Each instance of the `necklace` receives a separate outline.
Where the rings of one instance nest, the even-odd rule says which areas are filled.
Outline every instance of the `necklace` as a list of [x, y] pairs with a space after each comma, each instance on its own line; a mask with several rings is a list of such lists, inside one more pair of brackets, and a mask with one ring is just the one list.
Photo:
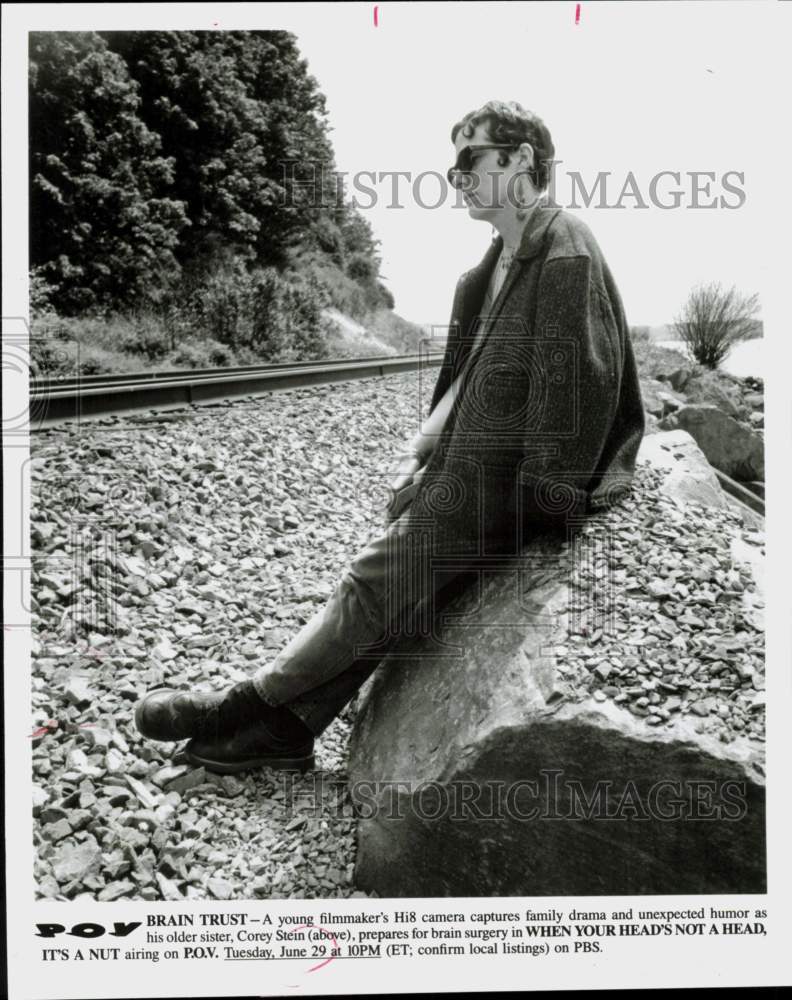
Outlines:
[[507, 250], [504, 248], [501, 252], [499, 260], [499, 266], [504, 269], [508, 268], [516, 252], [516, 249]]

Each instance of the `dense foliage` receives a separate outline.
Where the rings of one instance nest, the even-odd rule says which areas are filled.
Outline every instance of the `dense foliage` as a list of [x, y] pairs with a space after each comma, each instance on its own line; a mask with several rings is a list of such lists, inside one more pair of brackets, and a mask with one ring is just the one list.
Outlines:
[[124, 306], [160, 288], [178, 273], [177, 251], [180, 235], [188, 224], [184, 204], [175, 191], [174, 161], [162, 155], [160, 137], [148, 128], [140, 115], [140, 99], [122, 58], [111, 52], [97, 35], [83, 33], [33, 33], [30, 45], [30, 246], [31, 264], [51, 287], [51, 302], [68, 315], [96, 306]]
[[284, 31], [113, 31], [109, 32], [33, 32], [30, 36], [30, 254], [33, 314], [61, 320], [60, 330], [73, 327], [68, 318], [132, 316], [132, 326], [156, 327], [160, 352], [183, 348], [186, 340], [204, 338], [229, 347], [238, 357], [322, 356], [322, 308], [330, 304], [361, 318], [373, 310], [393, 309], [393, 299], [378, 279], [380, 260], [370, 226], [350, 203], [337, 179], [324, 98], [299, 53], [294, 36]]

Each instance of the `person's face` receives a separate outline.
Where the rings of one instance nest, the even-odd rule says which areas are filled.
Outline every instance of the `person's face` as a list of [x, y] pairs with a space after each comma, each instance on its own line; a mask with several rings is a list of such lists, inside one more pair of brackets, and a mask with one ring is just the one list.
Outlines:
[[[461, 179], [463, 198], [468, 207], [469, 214], [472, 218], [491, 221], [502, 216], [504, 212], [513, 212], [517, 209], [516, 199], [519, 188], [516, 176], [522, 169], [516, 149], [489, 149], [472, 152], [471, 172]], [[455, 140], [455, 157], [465, 146], [489, 145], [494, 142], [487, 132], [486, 123], [479, 123], [472, 136], [465, 136], [460, 128]], [[504, 167], [499, 164], [506, 156], [509, 160]]]

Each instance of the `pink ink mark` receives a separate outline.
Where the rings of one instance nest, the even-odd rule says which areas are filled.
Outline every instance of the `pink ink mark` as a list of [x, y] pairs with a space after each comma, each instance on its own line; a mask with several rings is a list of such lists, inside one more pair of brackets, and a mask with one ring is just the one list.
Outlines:
[[[47, 734], [47, 733], [56, 731], [59, 727], [59, 723], [58, 720], [47, 720], [43, 725], [37, 729], [35, 729], [29, 738], [34, 739]], [[93, 727], [96, 725], [92, 723], [84, 723], [79, 724], [78, 728]]]
[[45, 735], [49, 732], [56, 730], [58, 728], [59, 724], [57, 720], [47, 720], [42, 726], [35, 730], [33, 732], [30, 737], [33, 739]]
[[[305, 929], [312, 929], [322, 931], [329, 935], [332, 940], [333, 949], [338, 949], [337, 939], [333, 933], [320, 925], [309, 924], [299, 926], [294, 928], [290, 928], [290, 931], [297, 931]], [[307, 970], [306, 974], [317, 970], [323, 967], [333, 960], [338, 956], [330, 955], [321, 962]]]
[[575, 20], [575, 24], [577, 25], [579, 24], [580, 16], [580, 3], [577, 3], [576, 6]]
[[374, 7], [374, 11], [373, 15], [374, 19], [374, 26], [377, 27], [378, 25], [378, 5]]

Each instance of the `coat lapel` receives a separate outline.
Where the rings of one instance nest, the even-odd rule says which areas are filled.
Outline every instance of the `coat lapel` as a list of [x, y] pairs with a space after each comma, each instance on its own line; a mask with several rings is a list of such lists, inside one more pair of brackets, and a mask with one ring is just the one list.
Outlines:
[[[488, 314], [480, 319], [484, 327], [481, 339], [474, 349], [463, 347], [457, 373], [461, 370], [463, 364], [472, 366], [482, 350], [513, 285], [529, 261], [539, 253], [548, 227], [562, 209], [544, 198], [537, 206], [525, 226], [519, 248]], [[464, 314], [463, 338], [468, 330], [468, 344], [472, 343], [476, 329], [471, 330], [471, 324], [479, 316], [487, 285], [503, 244], [502, 237], [498, 236], [493, 242], [481, 262], [470, 274], [470, 282], [464, 306]]]
[[470, 351], [477, 327], [477, 321], [480, 315], [485, 292], [502, 247], [502, 240], [500, 236], [492, 241], [480, 263], [467, 273], [464, 282], [457, 320], [459, 324], [459, 335], [458, 350], [453, 369], [452, 381], [462, 368]]

